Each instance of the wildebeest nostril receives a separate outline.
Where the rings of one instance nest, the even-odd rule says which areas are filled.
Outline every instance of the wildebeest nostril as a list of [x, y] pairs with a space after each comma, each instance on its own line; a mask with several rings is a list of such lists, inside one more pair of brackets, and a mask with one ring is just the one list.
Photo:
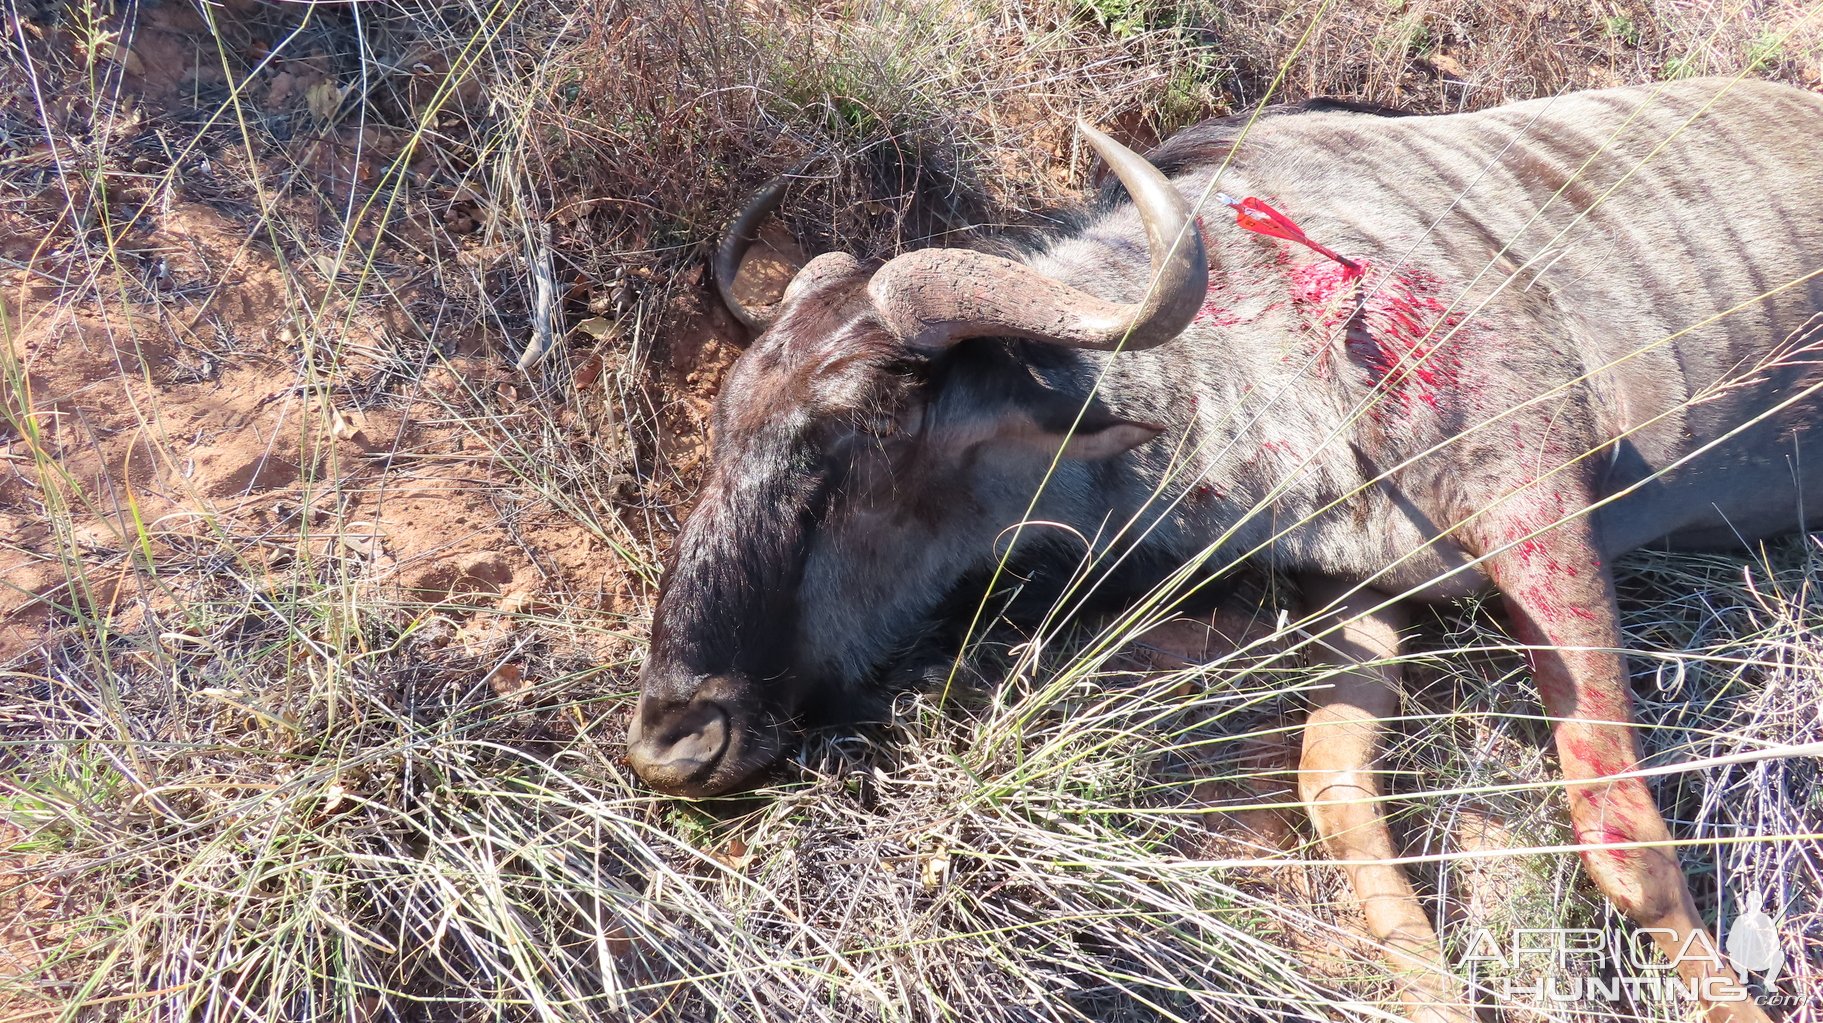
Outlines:
[[635, 770], [649, 785], [664, 791], [689, 790], [692, 783], [711, 771], [724, 755], [729, 744], [730, 732], [727, 712], [715, 703], [701, 702], [690, 704], [655, 721], [647, 722], [643, 713], [636, 712], [628, 737], [628, 758]]

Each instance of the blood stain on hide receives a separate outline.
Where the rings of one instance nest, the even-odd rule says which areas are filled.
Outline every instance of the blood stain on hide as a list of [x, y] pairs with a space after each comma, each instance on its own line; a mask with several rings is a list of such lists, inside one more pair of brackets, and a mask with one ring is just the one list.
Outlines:
[[[1591, 865], [1597, 855], [1624, 863], [1637, 859], [1641, 850], [1611, 848], [1637, 841], [1641, 806], [1638, 801], [1643, 798], [1649, 811], [1651, 798], [1637, 778], [1604, 784], [1596, 783], [1575, 787], [1570, 793], [1574, 835], [1579, 846], [1592, 847], [1580, 850], [1581, 857]], [[1620, 773], [1633, 767], [1632, 758], [1625, 758], [1625, 764], [1609, 764], [1609, 773]]]
[[1337, 327], [1345, 325], [1344, 344], [1351, 361], [1366, 370], [1367, 382], [1381, 391], [1385, 398], [1374, 407], [1409, 413], [1413, 400], [1438, 409], [1441, 395], [1457, 389], [1460, 365], [1457, 354], [1445, 347], [1464, 320], [1438, 296], [1442, 282], [1423, 271], [1375, 275], [1371, 263], [1364, 261], [1353, 267], [1325, 260], [1294, 268], [1285, 275], [1291, 298], [1305, 313], [1305, 324], [1317, 345], [1325, 346]]
[[1628, 848], [1614, 848], [1613, 846], [1636, 841], [1633, 837], [1617, 829], [1611, 828], [1602, 828], [1594, 832], [1578, 832], [1578, 844], [1586, 847], [1579, 850], [1579, 856], [1593, 867], [1598, 857], [1626, 863], [1637, 860], [1641, 850]]
[[[1592, 773], [1594, 777], [1608, 777], [1625, 773], [1634, 769], [1635, 765], [1631, 754], [1615, 748], [1614, 743], [1584, 738], [1570, 738], [1565, 741], [1564, 752], [1568, 757]], [[1591, 796], [1599, 802], [1606, 802], [1606, 797]]]
[[1289, 466], [1299, 460], [1296, 451], [1288, 442], [1275, 439], [1267, 439], [1259, 442], [1255, 449], [1247, 455], [1243, 461], [1245, 465], [1257, 465], [1263, 456], [1270, 457], [1274, 464]]
[[1334, 318], [1329, 321], [1331, 326], [1338, 321], [1343, 310], [1328, 308], [1338, 306], [1336, 299], [1340, 296], [1343, 301], [1352, 303], [1356, 298], [1354, 285], [1362, 278], [1369, 266], [1366, 262], [1351, 268], [1325, 259], [1299, 267], [1288, 272], [1287, 278], [1293, 300], [1299, 303], [1324, 307]]
[[1278, 308], [1283, 303], [1274, 302], [1246, 311], [1231, 304], [1234, 297], [1229, 283], [1219, 279], [1212, 279], [1205, 300], [1193, 318], [1195, 322], [1222, 328], [1227, 328], [1255, 321], [1261, 316]]
[[1571, 503], [1565, 493], [1552, 489], [1522, 496], [1529, 509], [1514, 514], [1496, 534], [1505, 546], [1504, 558], [1509, 564], [1503, 575], [1514, 580], [1517, 594], [1521, 596], [1541, 623], [1552, 625], [1575, 619], [1586, 622], [1600, 622], [1601, 617], [1596, 610], [1562, 597], [1562, 587], [1581, 576], [1579, 565], [1588, 565], [1591, 572], [1599, 572], [1599, 561], [1585, 561], [1551, 538], [1552, 532], [1567, 515]]
[[1203, 304], [1194, 317], [1195, 321], [1209, 324], [1218, 327], [1231, 327], [1239, 324], [1243, 318], [1232, 309], [1220, 304], [1218, 300], [1212, 298]]

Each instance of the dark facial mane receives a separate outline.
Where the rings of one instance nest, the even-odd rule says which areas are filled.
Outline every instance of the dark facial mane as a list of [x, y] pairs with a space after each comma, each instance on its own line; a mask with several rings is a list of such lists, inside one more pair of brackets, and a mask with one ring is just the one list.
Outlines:
[[797, 592], [808, 548], [847, 472], [841, 447], [856, 425], [887, 411], [911, 384], [909, 367], [916, 362], [874, 321], [863, 291], [867, 274], [859, 271], [818, 283], [797, 300], [740, 361], [714, 404], [713, 471], [668, 561], [663, 612], [654, 624], [653, 649], [663, 655], [677, 651], [677, 636], [690, 636], [688, 658], [701, 671], [741, 670], [765, 678], [788, 670]]

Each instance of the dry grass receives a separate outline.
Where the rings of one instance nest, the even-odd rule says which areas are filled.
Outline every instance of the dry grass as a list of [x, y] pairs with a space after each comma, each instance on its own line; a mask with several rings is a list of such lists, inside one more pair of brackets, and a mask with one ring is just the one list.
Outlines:
[[[1, 584], [13, 643], [0, 677], [0, 843], [0, 1015], [50, 1019], [1209, 1020], [1383, 1018], [1386, 979], [1308, 838], [1267, 824], [1291, 797], [1283, 750], [1305, 685], [1283, 634], [1193, 671], [1136, 673], [1130, 635], [1064, 634], [995, 659], [996, 682], [960, 706], [909, 692], [883, 728], [818, 738], [779, 784], [756, 798], [691, 804], [652, 797], [618, 759], [659, 559], [701, 459], [702, 405], [734, 349], [704, 298], [703, 248], [759, 181], [818, 156], [786, 219], [803, 244], [870, 252], [1044, 225], [1086, 184], [1068, 125], [1078, 116], [1141, 139], [1266, 98], [1334, 94], [1436, 110], [1693, 73], [1753, 73], [1818, 86], [1823, 28], [1804, 3], [1229, 4], [1099, 0], [993, 5], [907, 0], [805, 9], [761, 5], [7, 6], [0, 90]], [[1814, 1018], [1823, 971], [1820, 761], [1761, 754], [1823, 741], [1818, 548], [1796, 539], [1761, 557], [1634, 557], [1623, 571], [1630, 634], [1659, 788], [1703, 906], [1729, 919], [1750, 890], [1775, 894], [1802, 1018]], [[1388, 760], [1416, 873], [1458, 936], [1473, 927], [1615, 926], [1568, 856], [1531, 682], [1490, 617], [1459, 608], [1425, 624], [1437, 656], [1412, 657], [1408, 720]], [[1640, 1019], [1680, 1019], [1678, 1005], [1632, 1005]]]

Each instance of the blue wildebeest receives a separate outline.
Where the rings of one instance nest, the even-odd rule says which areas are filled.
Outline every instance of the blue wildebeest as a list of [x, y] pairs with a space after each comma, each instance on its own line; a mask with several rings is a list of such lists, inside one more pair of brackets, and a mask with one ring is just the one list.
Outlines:
[[[1322, 653], [1337, 681], [1311, 698], [1298, 784], [1328, 850], [1341, 861], [1399, 977], [1408, 1014], [1427, 1020], [1471, 1019], [1460, 983], [1443, 970], [1436, 936], [1393, 855], [1370, 769], [1383, 723], [1397, 714], [1393, 668], [1405, 605], [1497, 590], [1528, 653], [1562, 763], [1575, 838], [1597, 886], [1664, 949], [1716, 1019], [1763, 1020], [1701, 922], [1638, 764], [1610, 559], [1641, 546], [1726, 547], [1797, 527], [1801, 507], [1823, 497], [1823, 452], [1807, 449], [1823, 379], [1812, 355], [1823, 307], [1823, 99], [1789, 87], [1747, 81], [1697, 80], [1578, 94], [1445, 117], [1384, 117], [1331, 105], [1192, 127], [1143, 159], [1090, 129], [1083, 133], [1125, 188], [1077, 226], [1014, 258], [953, 248], [913, 251], [871, 268], [836, 252], [809, 261], [773, 307], [733, 309], [761, 333], [733, 367], [714, 407], [713, 470], [675, 545], [655, 615], [628, 758], [647, 783], [672, 794], [716, 794], [746, 783], [796, 741], [805, 708], [863, 690], [956, 592], [996, 565], [1009, 526], [1026, 519], [1062, 524], [1119, 556], [1121, 575], [1103, 586], [1137, 595], [1186, 560], [1258, 553], [1302, 576], [1304, 594], [1332, 631]], [[1239, 228], [1210, 197], [1220, 192], [1263, 200], [1333, 252]], [[715, 261], [723, 290], [758, 224], [780, 201], [773, 187], [732, 228]], [[1044, 528], [1025, 528], [1009, 557], [1041, 576], [1046, 559], [1076, 558]]]

